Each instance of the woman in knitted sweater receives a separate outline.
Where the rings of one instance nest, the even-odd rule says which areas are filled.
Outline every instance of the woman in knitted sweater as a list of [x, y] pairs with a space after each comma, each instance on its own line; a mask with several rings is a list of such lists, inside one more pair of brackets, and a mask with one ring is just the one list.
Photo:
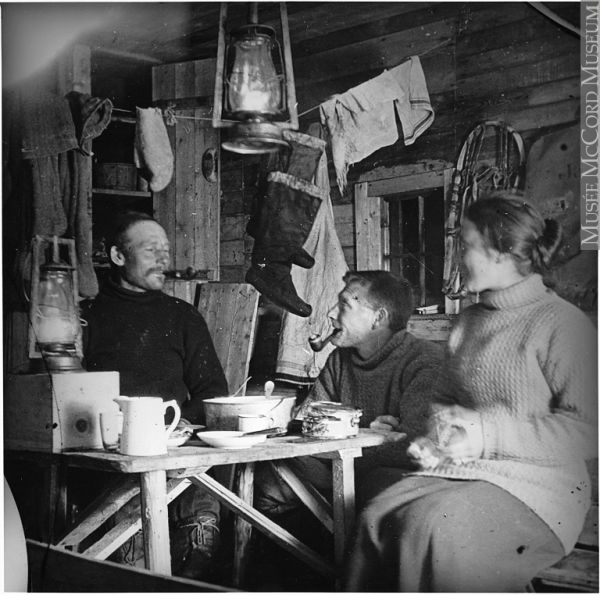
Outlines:
[[406, 475], [370, 501], [359, 518], [356, 538], [349, 559], [346, 588], [352, 591], [442, 591], [461, 592], [522, 591], [538, 572], [556, 562], [572, 549], [581, 530], [590, 501], [591, 484], [584, 460], [597, 457], [597, 361], [595, 329], [584, 314], [544, 286], [541, 275], [560, 243], [560, 228], [554, 220], [545, 220], [528, 204], [515, 198], [495, 197], [477, 201], [468, 208], [461, 232], [462, 262], [466, 290], [479, 296], [479, 302], [462, 312], [449, 338], [443, 401], [434, 406], [428, 437], [417, 439], [410, 449], [421, 462], [422, 471]]

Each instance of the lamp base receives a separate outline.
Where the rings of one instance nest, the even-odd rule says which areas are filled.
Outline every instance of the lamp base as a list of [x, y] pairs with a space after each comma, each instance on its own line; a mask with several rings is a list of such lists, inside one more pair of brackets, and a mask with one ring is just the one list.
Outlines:
[[56, 343], [48, 343], [40, 346], [43, 358], [44, 365], [46, 369], [52, 372], [62, 372], [81, 371], [83, 370], [80, 357], [77, 354], [74, 345], [67, 344], [67, 345]]
[[257, 154], [274, 152], [284, 147], [289, 147], [289, 144], [282, 137], [283, 129], [274, 124], [267, 122], [252, 122], [240, 122], [232, 127], [230, 133], [230, 139], [222, 143], [222, 147], [227, 150], [237, 153], [244, 154]]

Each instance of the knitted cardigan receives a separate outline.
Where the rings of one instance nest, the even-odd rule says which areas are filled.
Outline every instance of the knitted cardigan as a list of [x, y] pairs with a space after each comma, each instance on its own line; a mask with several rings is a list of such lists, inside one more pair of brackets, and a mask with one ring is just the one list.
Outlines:
[[430, 403], [433, 399], [443, 360], [443, 350], [439, 345], [415, 337], [404, 329], [393, 335], [380, 349], [367, 359], [362, 359], [354, 348], [337, 348], [329, 357], [315, 384], [309, 399], [303, 404], [302, 412], [309, 401], [324, 400], [339, 402], [345, 405], [362, 409], [363, 413], [360, 420], [360, 427], [367, 427], [378, 415], [391, 415], [400, 418], [400, 430], [408, 435], [403, 441], [367, 449], [359, 464], [414, 468], [414, 463], [406, 454], [406, 447], [412, 439], [424, 432]]
[[227, 383], [203, 317], [191, 304], [157, 291], [135, 292], [121, 287], [109, 279], [96, 298], [82, 303], [82, 315], [88, 324], [84, 327], [84, 354], [87, 371], [119, 371], [121, 394], [132, 396], [161, 396], [165, 400], [176, 399], [181, 407], [181, 415], [193, 423], [204, 423], [203, 398], [227, 394]]
[[535, 274], [506, 289], [481, 294], [481, 302], [466, 309], [459, 318], [451, 333], [448, 344], [446, 374], [442, 384], [450, 401], [479, 412], [484, 436], [484, 449], [481, 459], [463, 464], [445, 463], [418, 474], [464, 480], [485, 480], [507, 491], [527, 505], [553, 530], [569, 553], [581, 531], [590, 501], [591, 484], [584, 460], [597, 457], [597, 340], [593, 325], [581, 311], [545, 287], [540, 276]]

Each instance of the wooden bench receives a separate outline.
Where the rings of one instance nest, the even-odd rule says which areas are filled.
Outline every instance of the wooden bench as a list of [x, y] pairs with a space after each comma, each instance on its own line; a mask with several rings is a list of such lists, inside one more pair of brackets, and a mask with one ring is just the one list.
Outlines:
[[214, 584], [172, 576], [162, 575], [143, 569], [102, 560], [98, 560], [51, 545], [27, 539], [27, 552], [29, 572], [29, 592], [222, 592], [234, 590]]

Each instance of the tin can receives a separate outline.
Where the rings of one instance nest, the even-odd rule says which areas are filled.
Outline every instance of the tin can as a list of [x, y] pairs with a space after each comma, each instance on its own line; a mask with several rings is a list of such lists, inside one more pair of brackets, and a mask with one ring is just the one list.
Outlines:
[[335, 439], [344, 438], [358, 434], [360, 416], [361, 418], [363, 410], [346, 406], [339, 403], [327, 401], [317, 401], [309, 405], [303, 419], [302, 431], [303, 435], [311, 437], [326, 438]]

